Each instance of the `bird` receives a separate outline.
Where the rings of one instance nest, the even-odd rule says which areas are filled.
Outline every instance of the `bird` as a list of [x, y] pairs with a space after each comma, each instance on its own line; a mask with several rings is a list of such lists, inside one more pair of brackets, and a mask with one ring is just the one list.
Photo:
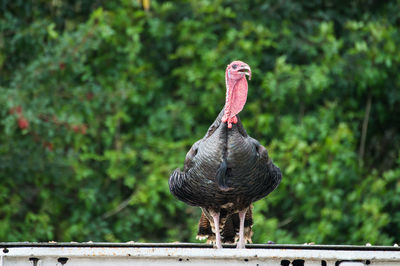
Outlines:
[[226, 96], [224, 106], [215, 120], [211, 125], [203, 138], [195, 142], [187, 153], [185, 158], [183, 171], [178, 168], [174, 170], [169, 179], [169, 190], [178, 199], [189, 205], [200, 207], [202, 211], [199, 223], [197, 239], [205, 239], [214, 244], [216, 248], [222, 248], [222, 243], [236, 243], [236, 248], [244, 248], [247, 242], [251, 243], [253, 221], [252, 216], [252, 203], [263, 198], [277, 188], [281, 181], [282, 177], [280, 168], [274, 164], [265, 147], [256, 140], [248, 135], [241, 122], [239, 115], [247, 101], [248, 87], [246, 76], [251, 80], [251, 69], [249, 65], [236, 59], [228, 65], [225, 72]]

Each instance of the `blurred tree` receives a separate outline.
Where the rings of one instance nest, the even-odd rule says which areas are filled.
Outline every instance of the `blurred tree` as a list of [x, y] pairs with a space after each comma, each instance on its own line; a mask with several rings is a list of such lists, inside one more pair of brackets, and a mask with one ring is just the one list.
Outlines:
[[399, 240], [400, 230], [400, 108], [400, 77], [400, 14], [398, 1], [247, 1], [220, 0], [158, 1], [144, 1], [15, 1], [3, 0], [0, 6], [0, 143], [0, 241], [130, 241], [194, 241], [199, 211], [175, 200], [169, 193], [167, 181], [172, 169], [181, 166], [186, 152], [193, 142], [202, 137], [223, 105], [225, 92], [223, 76], [226, 64], [235, 59], [245, 60], [252, 68], [254, 77], [249, 84], [249, 99], [241, 118], [248, 132], [269, 148], [270, 155], [283, 171], [284, 179], [277, 191], [255, 204], [255, 242], [301, 243], [306, 242], [345, 244], [390, 244]]

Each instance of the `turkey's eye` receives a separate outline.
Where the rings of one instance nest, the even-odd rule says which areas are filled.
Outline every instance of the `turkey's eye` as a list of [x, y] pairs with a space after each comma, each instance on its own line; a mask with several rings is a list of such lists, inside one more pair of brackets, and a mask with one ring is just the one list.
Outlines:
[[237, 67], [237, 64], [235, 64], [231, 67], [234, 69], [238, 68]]

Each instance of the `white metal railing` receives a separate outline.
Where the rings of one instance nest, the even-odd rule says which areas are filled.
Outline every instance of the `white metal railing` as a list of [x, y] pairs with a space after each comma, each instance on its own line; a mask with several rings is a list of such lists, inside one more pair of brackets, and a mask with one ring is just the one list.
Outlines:
[[0, 243], [0, 266], [23, 265], [41, 266], [54, 265], [136, 265], [223, 265], [260, 265], [268, 266], [272, 265], [295, 266], [354, 266], [367, 265], [396, 266], [400, 265], [400, 247], [373, 246], [293, 245], [247, 245], [247, 249], [235, 249], [233, 245], [228, 245], [222, 250], [213, 249], [210, 245], [185, 243], [179, 244], [108, 243]]

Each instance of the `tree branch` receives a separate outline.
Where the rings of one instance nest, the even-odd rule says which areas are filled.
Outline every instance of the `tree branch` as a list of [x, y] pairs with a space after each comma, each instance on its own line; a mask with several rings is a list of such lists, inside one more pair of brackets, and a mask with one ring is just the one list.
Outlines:
[[365, 150], [365, 145], [367, 132], [369, 120], [370, 112], [371, 109], [372, 97], [370, 89], [368, 92], [368, 96], [366, 106], [364, 118], [362, 126], [362, 130], [360, 146], [359, 151], [359, 167], [361, 167], [363, 163], [363, 161]]
[[134, 195], [134, 193], [132, 193], [129, 197], [122, 202], [115, 208], [114, 209], [107, 212], [101, 217], [104, 219], [106, 219], [117, 214], [118, 213], [128, 206], [132, 199]]

